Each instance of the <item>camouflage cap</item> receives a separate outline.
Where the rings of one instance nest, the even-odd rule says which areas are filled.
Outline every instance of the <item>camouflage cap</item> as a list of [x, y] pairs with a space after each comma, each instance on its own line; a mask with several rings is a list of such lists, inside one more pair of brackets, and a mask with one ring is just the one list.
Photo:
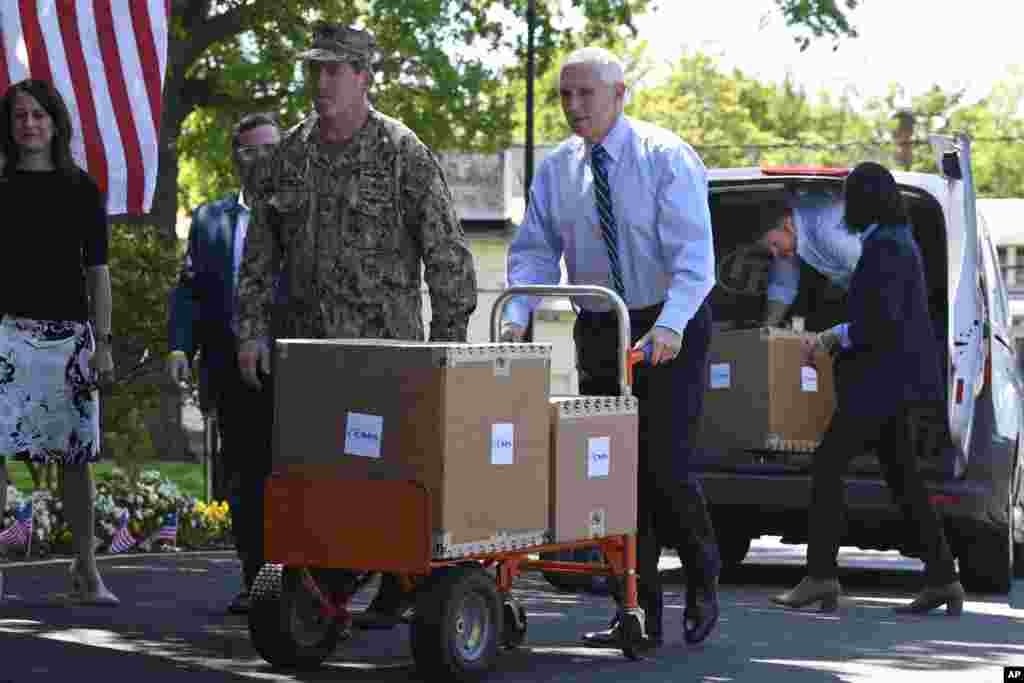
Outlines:
[[321, 22], [314, 26], [311, 47], [299, 55], [300, 59], [310, 61], [321, 61], [369, 64], [372, 60], [377, 47], [374, 35], [366, 30]]

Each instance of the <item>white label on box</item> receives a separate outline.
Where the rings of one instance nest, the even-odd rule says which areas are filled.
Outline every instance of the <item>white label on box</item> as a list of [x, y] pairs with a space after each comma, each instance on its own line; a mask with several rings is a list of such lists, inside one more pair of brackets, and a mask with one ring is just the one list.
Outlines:
[[801, 390], [805, 392], [818, 392], [818, 375], [816, 369], [808, 366], [801, 366]]
[[492, 438], [491, 463], [495, 465], [509, 465], [513, 464], [514, 443], [514, 425], [510, 423], [498, 423], [492, 425]]
[[588, 447], [587, 478], [608, 477], [610, 469], [610, 437], [592, 437], [588, 438]]
[[383, 428], [383, 417], [379, 416], [351, 412], [347, 413], [344, 453], [352, 455], [373, 458], [380, 458]]
[[712, 363], [710, 366], [710, 389], [718, 389], [729, 388], [731, 385], [731, 366], [727, 363]]

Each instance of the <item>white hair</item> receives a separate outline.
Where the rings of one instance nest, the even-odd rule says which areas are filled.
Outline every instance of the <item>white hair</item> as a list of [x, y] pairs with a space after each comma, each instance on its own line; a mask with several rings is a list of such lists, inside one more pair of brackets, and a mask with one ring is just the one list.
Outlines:
[[624, 69], [621, 60], [614, 54], [605, 48], [595, 47], [585, 47], [573, 51], [562, 64], [561, 69], [571, 65], [584, 64], [593, 66], [600, 80], [609, 84], [624, 83]]

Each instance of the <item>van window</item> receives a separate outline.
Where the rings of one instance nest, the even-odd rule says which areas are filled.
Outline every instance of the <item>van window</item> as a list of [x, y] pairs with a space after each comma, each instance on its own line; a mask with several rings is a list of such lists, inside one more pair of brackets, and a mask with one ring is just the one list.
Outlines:
[[1010, 319], [1008, 297], [1002, 273], [998, 266], [998, 260], [988, 235], [988, 230], [983, 217], [979, 213], [978, 220], [980, 225], [983, 229], [978, 231], [979, 249], [985, 275], [984, 280], [988, 286], [986, 295], [988, 306], [993, 324], [998, 328], [1004, 329], [1008, 327]]

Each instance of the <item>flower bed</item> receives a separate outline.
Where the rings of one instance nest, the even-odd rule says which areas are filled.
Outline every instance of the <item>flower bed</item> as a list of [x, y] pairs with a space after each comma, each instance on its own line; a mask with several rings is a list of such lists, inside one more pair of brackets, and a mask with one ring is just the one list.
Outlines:
[[[135, 481], [131, 481], [122, 470], [114, 469], [110, 475], [101, 475], [96, 483], [95, 511], [96, 517], [95, 533], [99, 552], [107, 552], [124, 516], [128, 514], [128, 531], [138, 543], [129, 551], [223, 549], [233, 547], [230, 515], [226, 501], [205, 503], [193, 497], [181, 494], [176, 484], [154, 470], [142, 472]], [[71, 531], [64, 517], [62, 501], [49, 490], [41, 490], [30, 493], [19, 491], [10, 485], [6, 507], [0, 521], [0, 527], [5, 528], [14, 523], [14, 510], [31, 496], [33, 500], [33, 556], [72, 553]], [[154, 536], [171, 512], [176, 513], [177, 531], [175, 540], [153, 540]], [[17, 557], [18, 549], [7, 549], [8, 557]]]

